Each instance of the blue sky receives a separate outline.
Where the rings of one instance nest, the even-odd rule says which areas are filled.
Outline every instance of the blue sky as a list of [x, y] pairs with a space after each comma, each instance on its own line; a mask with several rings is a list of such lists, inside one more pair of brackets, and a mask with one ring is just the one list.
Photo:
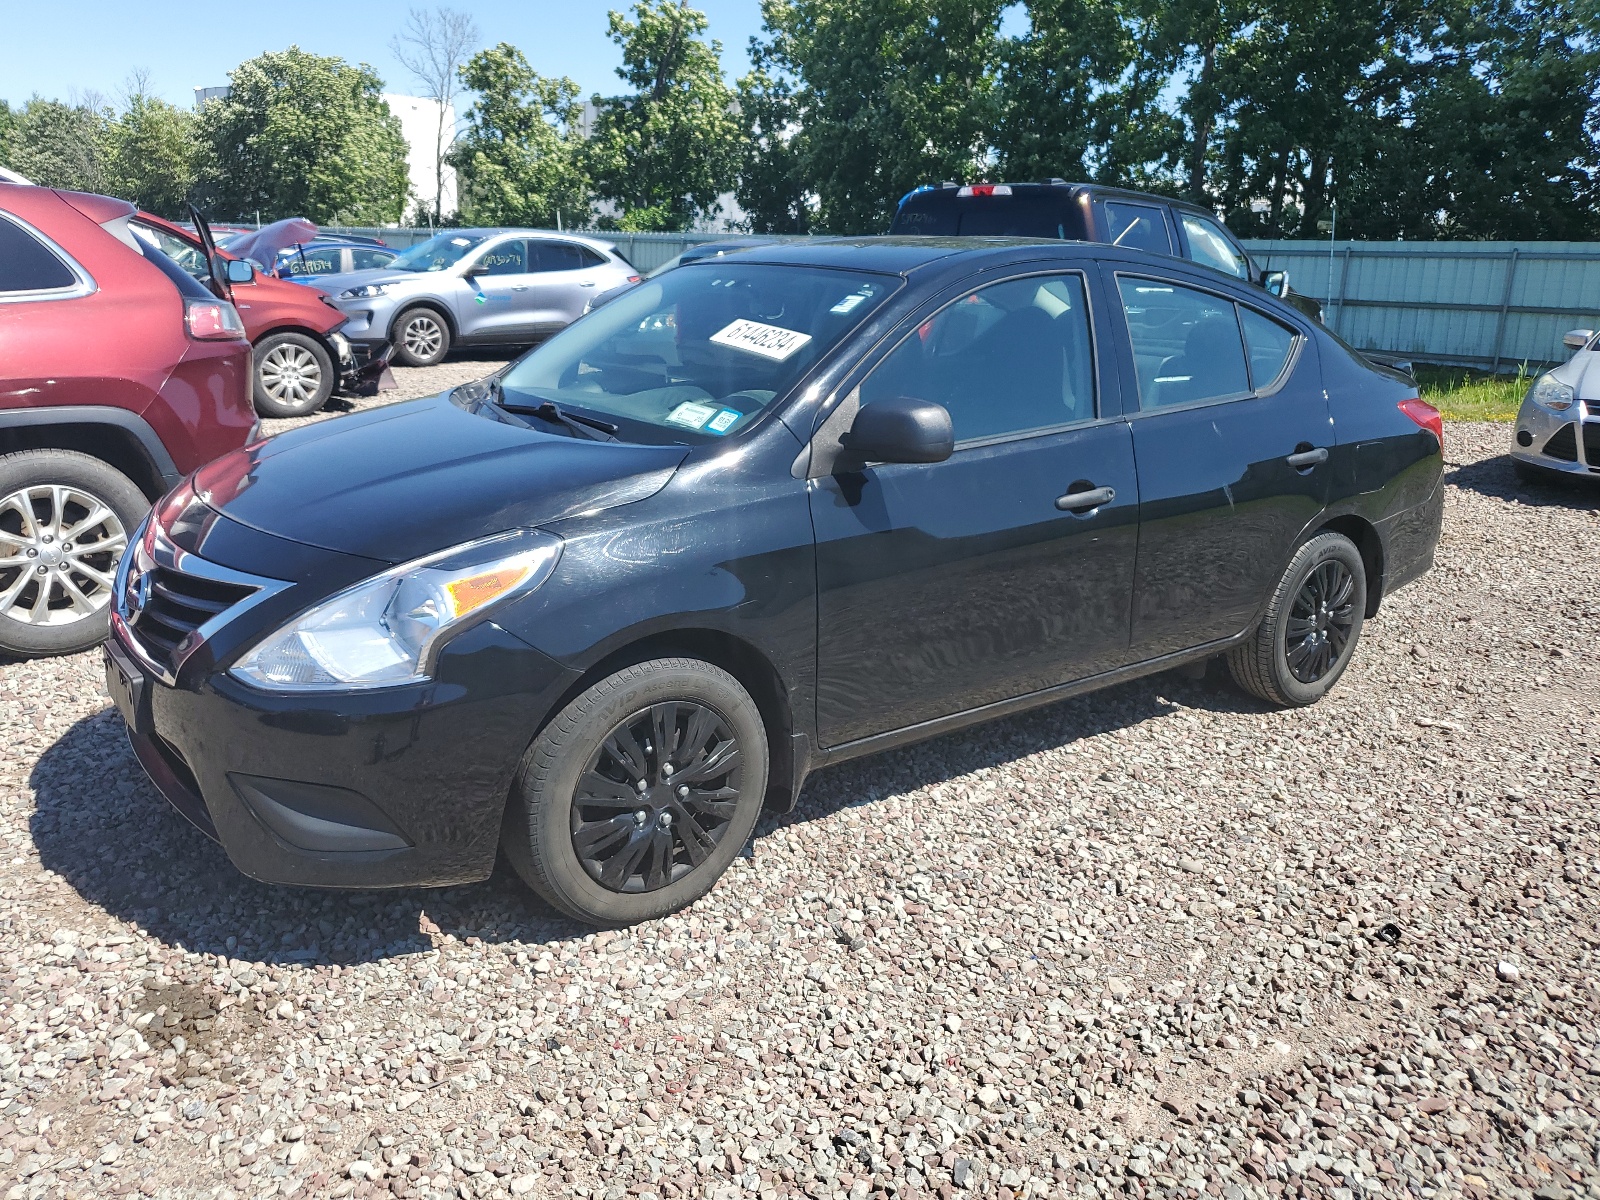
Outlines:
[[[388, 51], [389, 43], [408, 10], [406, 2], [381, 4], [366, 0], [276, 0], [254, 5], [161, 5], [158, 11], [121, 0], [80, 0], [59, 7], [28, 0], [2, 0], [4, 33], [0, 40], [0, 98], [18, 104], [36, 94], [62, 100], [94, 91], [115, 102], [133, 70], [147, 70], [153, 92], [177, 104], [192, 105], [194, 87], [224, 84], [227, 72], [244, 59], [296, 43], [306, 50], [373, 64], [392, 92], [415, 93], [418, 89]], [[606, 10], [632, 6], [616, 0], [453, 0], [451, 6], [473, 15], [486, 46], [505, 41], [518, 46], [541, 74], [571, 76], [587, 94], [613, 92], [622, 86], [613, 73], [621, 57], [606, 35]], [[710, 35], [723, 42], [725, 69], [731, 78], [747, 69], [746, 43], [760, 29], [759, 0], [695, 0], [710, 20]]]

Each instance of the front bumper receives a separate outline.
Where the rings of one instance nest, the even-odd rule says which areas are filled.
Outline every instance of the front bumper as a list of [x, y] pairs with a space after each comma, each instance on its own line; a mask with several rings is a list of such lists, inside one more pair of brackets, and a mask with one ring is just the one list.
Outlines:
[[1513, 460], [1545, 470], [1584, 477], [1600, 477], [1600, 401], [1580, 401], [1566, 411], [1554, 412], [1526, 399], [1516, 420], [1510, 453]]
[[[150, 780], [177, 810], [221, 846], [242, 873], [268, 883], [345, 888], [452, 885], [483, 879], [493, 869], [505, 803], [526, 746], [576, 675], [489, 621], [466, 630], [446, 644], [433, 681], [415, 686], [314, 695], [265, 692], [234, 679], [225, 668], [251, 643], [277, 625], [285, 611], [311, 602], [294, 584], [254, 605], [243, 601], [192, 631], [170, 655], [137, 632], [143, 617], [136, 606], [131, 620], [124, 592], [139, 590], [119, 587], [111, 637], [104, 646], [107, 688], [128, 726], [130, 741]], [[196, 569], [194, 558], [178, 554], [157, 582], [170, 595], [176, 568]]]
[[342, 395], [361, 397], [377, 395], [382, 391], [394, 390], [398, 387], [390, 368], [393, 351], [392, 343], [386, 340], [353, 343], [340, 336], [339, 390]]

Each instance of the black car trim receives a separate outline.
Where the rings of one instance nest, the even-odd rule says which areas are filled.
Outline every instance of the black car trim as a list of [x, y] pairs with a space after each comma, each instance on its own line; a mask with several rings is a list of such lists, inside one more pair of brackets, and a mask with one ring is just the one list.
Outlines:
[[44, 425], [107, 425], [116, 427], [132, 436], [146, 455], [149, 467], [167, 489], [176, 485], [183, 477], [160, 438], [142, 416], [126, 409], [96, 405], [73, 405], [43, 408], [0, 409], [0, 428], [33, 427]]

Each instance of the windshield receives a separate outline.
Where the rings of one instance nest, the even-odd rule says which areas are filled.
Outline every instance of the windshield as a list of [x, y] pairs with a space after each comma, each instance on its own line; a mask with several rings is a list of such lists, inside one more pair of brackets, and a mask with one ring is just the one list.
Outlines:
[[638, 286], [572, 326], [516, 363], [501, 381], [506, 406], [552, 403], [616, 422], [627, 440], [701, 443], [741, 431], [899, 286], [899, 278], [862, 272], [739, 263], [723, 259], [685, 266]]
[[402, 253], [389, 264], [389, 269], [416, 272], [433, 272], [445, 270], [454, 265], [485, 240], [484, 236], [445, 232], [438, 234]]

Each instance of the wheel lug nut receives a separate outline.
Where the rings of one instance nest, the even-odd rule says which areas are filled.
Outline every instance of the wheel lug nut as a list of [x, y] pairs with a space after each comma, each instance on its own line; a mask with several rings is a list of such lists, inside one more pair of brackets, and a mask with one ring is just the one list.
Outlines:
[[636, 788], [638, 792], [643, 793], [648, 789], [648, 781], [641, 779], [636, 782]]
[[37, 557], [38, 553], [36, 548], [29, 548], [27, 551], [27, 557], [32, 558]]
[[677, 790], [677, 795], [681, 798], [686, 798], [689, 793], [689, 788], [686, 786], [680, 786]]
[[44, 564], [40, 564], [37, 568], [37, 573], [42, 575], [48, 573], [48, 567]]
[[673, 822], [672, 812], [663, 812], [660, 816], [659, 821], [662, 827], [670, 827]]
[[637, 825], [642, 826], [647, 822], [649, 814], [646, 810], [639, 810], [634, 813], [634, 818]]
[[663, 763], [661, 767], [661, 773], [663, 777], [670, 777], [673, 773], [674, 769], [671, 763]]

